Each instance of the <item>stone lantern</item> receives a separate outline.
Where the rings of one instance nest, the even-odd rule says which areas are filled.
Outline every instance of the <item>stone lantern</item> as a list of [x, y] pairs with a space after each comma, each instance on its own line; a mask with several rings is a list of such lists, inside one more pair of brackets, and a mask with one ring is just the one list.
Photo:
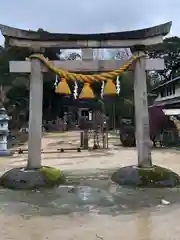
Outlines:
[[7, 110], [6, 112], [5, 108], [1, 107], [0, 110], [0, 156], [6, 156], [10, 155], [10, 151], [8, 149], [7, 144], [8, 146], [7, 142], [7, 138], [9, 133], [8, 125], [9, 117], [7, 114]]

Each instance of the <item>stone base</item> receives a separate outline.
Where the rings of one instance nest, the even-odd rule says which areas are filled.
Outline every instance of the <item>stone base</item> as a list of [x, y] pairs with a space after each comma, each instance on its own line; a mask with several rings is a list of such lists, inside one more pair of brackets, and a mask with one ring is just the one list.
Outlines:
[[112, 174], [111, 179], [114, 182], [120, 185], [124, 185], [132, 187], [146, 187], [157, 188], [157, 187], [161, 188], [168, 187], [174, 187], [178, 185], [180, 185], [180, 176], [177, 174], [168, 169], [158, 166], [154, 166], [146, 168], [135, 166], [129, 166], [121, 168]]
[[0, 157], [9, 156], [13, 155], [11, 154], [13, 153], [9, 150], [0, 150]]
[[33, 170], [22, 168], [15, 168], [8, 171], [3, 174], [0, 178], [0, 185], [6, 188], [13, 189], [20, 189], [29, 190], [56, 186], [60, 184], [64, 184], [65, 182], [65, 177], [62, 172], [58, 169], [50, 167], [42, 167], [39, 169], [31, 169]]

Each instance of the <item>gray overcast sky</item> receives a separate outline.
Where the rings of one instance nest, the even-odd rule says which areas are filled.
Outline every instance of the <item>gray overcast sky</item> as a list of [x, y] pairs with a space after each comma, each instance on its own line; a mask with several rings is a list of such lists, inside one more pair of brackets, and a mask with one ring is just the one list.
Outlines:
[[[6, 0], [2, 0], [0, 10], [0, 23], [3, 24], [13, 26], [18, 28], [31, 29], [35, 30], [41, 28], [53, 32], [63, 32], [86, 33], [91, 33], [111, 31], [118, 31], [136, 29], [150, 26], [172, 20], [173, 21], [173, 25], [171, 33], [174, 35], [180, 35], [180, 0], [99, 0]], [[3, 43], [3, 39], [0, 35], [0, 43]]]

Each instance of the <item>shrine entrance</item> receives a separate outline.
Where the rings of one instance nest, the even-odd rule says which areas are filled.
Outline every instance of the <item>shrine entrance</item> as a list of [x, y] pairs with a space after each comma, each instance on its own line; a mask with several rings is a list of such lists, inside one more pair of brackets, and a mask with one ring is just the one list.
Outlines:
[[[70, 94], [70, 91], [67, 85], [67, 80], [75, 82], [78, 81], [82, 82], [84, 86], [78, 98], [93, 98], [93, 92], [90, 86], [94, 80], [105, 84], [104, 90], [104, 94], [114, 94], [115, 88], [112, 80], [127, 70], [134, 72], [134, 90], [135, 108], [136, 130], [136, 143], [138, 155], [138, 161], [137, 166], [133, 166], [122, 168], [112, 176], [112, 180], [120, 184], [141, 185], [152, 185], [150, 183], [162, 185], [162, 181], [169, 186], [179, 184], [179, 176], [173, 173], [173, 178], [170, 179], [168, 170], [153, 166], [151, 158], [151, 144], [149, 134], [149, 123], [147, 99], [146, 72], [152, 70], [164, 70], [164, 63], [163, 59], [149, 59], [146, 53], [146, 46], [157, 44], [163, 42], [163, 37], [169, 33], [171, 26], [170, 22], [150, 28], [133, 31], [98, 34], [73, 34], [45, 33], [29, 31], [12, 28], [8, 26], [0, 25], [0, 29], [7, 43], [11, 46], [30, 48], [34, 53], [25, 61], [10, 61], [10, 72], [22, 73], [30, 73], [30, 96], [29, 119], [28, 161], [26, 170], [21, 174], [19, 178], [24, 178], [24, 176], [35, 174], [45, 168], [41, 166], [41, 144], [42, 130], [43, 72], [51, 71], [58, 75], [61, 80], [56, 90], [56, 92]], [[132, 49], [133, 55], [127, 62], [116, 60], [93, 60], [93, 48], [119, 48], [122, 47], [127, 47]], [[82, 49], [82, 61], [49, 61], [43, 55], [44, 49], [58, 47], [61, 49]], [[86, 72], [91, 72], [96, 73], [91, 75], [86, 74]], [[160, 172], [164, 174], [162, 179]], [[137, 175], [134, 180], [134, 172]], [[6, 176], [10, 175], [11, 170]]]

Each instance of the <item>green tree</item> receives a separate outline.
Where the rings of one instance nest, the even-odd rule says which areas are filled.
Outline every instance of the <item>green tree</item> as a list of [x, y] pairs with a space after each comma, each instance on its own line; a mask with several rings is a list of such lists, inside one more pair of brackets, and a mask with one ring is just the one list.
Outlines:
[[65, 58], [65, 60], [76, 60], [81, 59], [81, 57], [79, 53], [74, 52], [70, 52]]
[[165, 67], [164, 71], [158, 71], [159, 75], [158, 73], [157, 79], [160, 79], [156, 82], [163, 81], [168, 81], [177, 76], [179, 76], [180, 72], [180, 38], [176, 37], [172, 37], [168, 38], [165, 38], [163, 42], [159, 44], [151, 46], [147, 49], [148, 51], [148, 53], [151, 58], [164, 58], [165, 62]]
[[[9, 112], [18, 116], [23, 115], [25, 120], [28, 114], [29, 102], [29, 76], [28, 74], [24, 74], [18, 73], [19, 74], [10, 73], [9, 70], [9, 61], [18, 60], [24, 60], [32, 54], [32, 52], [27, 48], [23, 48], [13, 47], [9, 46], [7, 42], [5, 42], [4, 47], [0, 45], [0, 85], [2, 85], [6, 95], [8, 101], [6, 101], [6, 107]], [[54, 48], [50, 49], [45, 49], [44, 55], [50, 60], [58, 60], [61, 53], [60, 49], [58, 48]], [[54, 77], [52, 78], [52, 74], [46, 74], [45, 79], [45, 81], [51, 82], [51, 85], [53, 85]], [[38, 32], [41, 34], [47, 33], [42, 29], [39, 29]], [[44, 99], [46, 99], [46, 95], [44, 95]]]

